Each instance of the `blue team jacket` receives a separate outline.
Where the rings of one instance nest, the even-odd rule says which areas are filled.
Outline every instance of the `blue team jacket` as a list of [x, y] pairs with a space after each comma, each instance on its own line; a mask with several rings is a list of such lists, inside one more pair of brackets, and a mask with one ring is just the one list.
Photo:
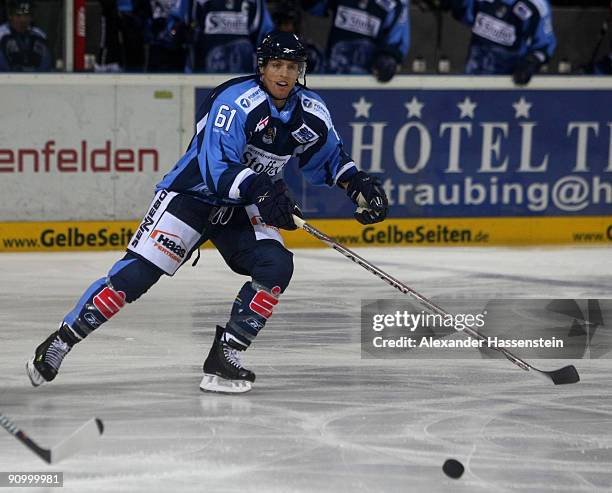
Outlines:
[[518, 61], [531, 53], [543, 63], [547, 62], [554, 52], [556, 41], [552, 24], [550, 4], [548, 0], [452, 0], [453, 13], [455, 17], [471, 26], [472, 36], [465, 72], [476, 74], [509, 74], [513, 72]]
[[244, 193], [256, 173], [267, 173], [272, 179], [279, 174], [287, 162], [293, 157], [306, 179], [312, 184], [333, 186], [340, 178], [344, 181], [357, 172], [355, 164], [349, 155], [344, 151], [342, 142], [334, 127], [327, 106], [316, 93], [299, 85], [295, 87], [282, 110], [277, 109], [259, 81], [259, 75], [232, 79], [214, 89], [202, 104], [197, 113], [196, 131], [185, 154], [180, 158], [174, 167], [157, 185], [156, 190], [165, 189], [195, 195], [211, 205], [247, 205]]

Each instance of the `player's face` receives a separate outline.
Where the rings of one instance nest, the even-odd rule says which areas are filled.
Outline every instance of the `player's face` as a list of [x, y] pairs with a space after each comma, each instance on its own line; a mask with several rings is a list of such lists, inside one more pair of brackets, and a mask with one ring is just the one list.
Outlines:
[[261, 79], [265, 87], [274, 98], [282, 100], [287, 98], [289, 94], [295, 85], [300, 74], [300, 63], [290, 60], [274, 59], [269, 61], [261, 71], [262, 75]]
[[10, 24], [13, 29], [17, 32], [22, 33], [28, 30], [31, 24], [32, 19], [30, 14], [14, 14], [9, 17]]

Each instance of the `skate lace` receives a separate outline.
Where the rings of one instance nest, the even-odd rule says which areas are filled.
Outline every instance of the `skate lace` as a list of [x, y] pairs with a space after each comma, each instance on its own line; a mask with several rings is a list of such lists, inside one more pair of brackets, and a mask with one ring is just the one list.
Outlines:
[[58, 370], [60, 366], [62, 361], [66, 355], [71, 349], [69, 345], [63, 341], [57, 336], [52, 342], [45, 353], [44, 361], [51, 366], [56, 370]]
[[223, 351], [226, 358], [231, 364], [239, 369], [242, 369], [241, 361], [237, 350], [230, 347], [224, 344]]

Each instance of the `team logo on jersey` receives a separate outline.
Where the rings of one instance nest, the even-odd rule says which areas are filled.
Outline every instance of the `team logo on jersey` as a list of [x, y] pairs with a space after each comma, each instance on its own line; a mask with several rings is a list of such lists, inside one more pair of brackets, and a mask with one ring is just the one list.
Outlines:
[[533, 14], [531, 10], [522, 2], [518, 2], [514, 7], [513, 9], [513, 13], [518, 17], [523, 20], [525, 20], [529, 19], [532, 15]]
[[260, 120], [257, 124], [255, 128], [255, 132], [258, 132], [264, 129], [268, 124], [269, 120], [269, 116], [266, 116]]
[[276, 127], [272, 126], [271, 127], [267, 127], [262, 138], [263, 142], [267, 144], [272, 144], [275, 139], [277, 130], [276, 131]]
[[313, 130], [304, 123], [301, 127], [291, 133], [291, 134], [298, 143], [305, 144], [316, 140], [320, 137]]
[[251, 106], [251, 102], [246, 98], [242, 98], [239, 103], [242, 107], [246, 109], [250, 107]]
[[311, 100], [307, 98], [303, 98], [303, 106], [306, 108], [310, 108], [314, 105], [313, 104]]

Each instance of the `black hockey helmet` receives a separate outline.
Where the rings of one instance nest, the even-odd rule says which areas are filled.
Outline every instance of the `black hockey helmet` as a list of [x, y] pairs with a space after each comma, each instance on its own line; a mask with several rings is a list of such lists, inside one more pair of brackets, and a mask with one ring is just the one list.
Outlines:
[[7, 3], [7, 10], [9, 15], [31, 15], [33, 10], [33, 5], [32, 1], [28, 0], [9, 0]]
[[269, 60], [275, 59], [279, 59], [295, 61], [300, 63], [300, 72], [302, 75], [305, 71], [307, 57], [307, 53], [304, 46], [295, 34], [287, 32], [274, 31], [265, 37], [257, 49], [257, 63], [259, 68], [263, 68]]

